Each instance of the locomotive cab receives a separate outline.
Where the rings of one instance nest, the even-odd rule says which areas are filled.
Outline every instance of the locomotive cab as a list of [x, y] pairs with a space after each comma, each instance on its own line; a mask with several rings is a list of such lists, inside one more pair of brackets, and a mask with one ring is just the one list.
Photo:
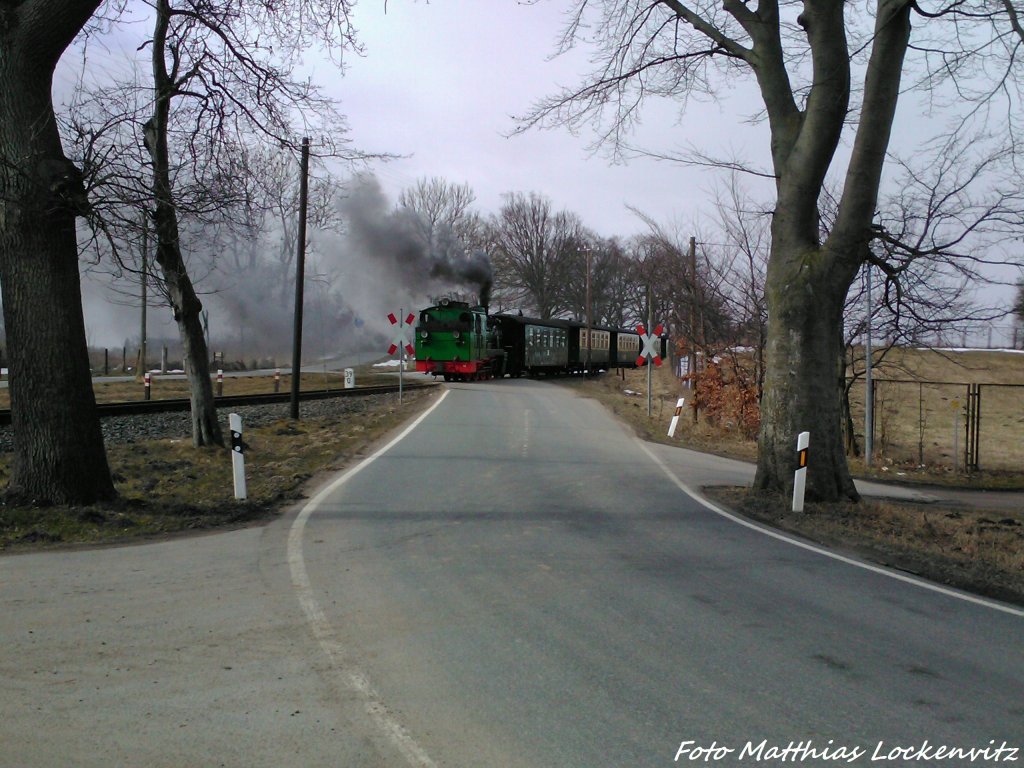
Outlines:
[[445, 298], [440, 300], [437, 305], [422, 310], [415, 331], [416, 370], [420, 372], [443, 376], [445, 381], [479, 380], [503, 375], [503, 356], [485, 307], [471, 307], [468, 303]]

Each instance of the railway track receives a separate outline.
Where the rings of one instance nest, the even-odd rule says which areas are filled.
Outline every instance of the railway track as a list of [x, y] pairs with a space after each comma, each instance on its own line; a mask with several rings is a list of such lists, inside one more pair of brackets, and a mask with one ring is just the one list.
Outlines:
[[[100, 418], [115, 416], [155, 414], [189, 410], [192, 402], [187, 398], [176, 398], [105, 403], [98, 403], [96, 407]], [[308, 391], [300, 393], [300, 401], [322, 400], [331, 398], [354, 397], [393, 393], [399, 391], [399, 384], [370, 386], [326, 391]], [[214, 398], [217, 408], [284, 403], [290, 402], [290, 392], [247, 395], [227, 395]], [[0, 409], [0, 426], [11, 425], [11, 414], [9, 409]], [[412, 391], [437, 386], [431, 382], [419, 384], [405, 384], [403, 389]]]

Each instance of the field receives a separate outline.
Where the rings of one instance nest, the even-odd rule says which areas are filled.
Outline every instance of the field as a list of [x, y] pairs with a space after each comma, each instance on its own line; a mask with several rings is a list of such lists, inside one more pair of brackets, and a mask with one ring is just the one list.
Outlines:
[[[1020, 474], [1024, 469], [1024, 353], [985, 351], [944, 352], [921, 350], [893, 350], [875, 370], [875, 444], [877, 464], [906, 470], [958, 475], [965, 470], [964, 461], [968, 383], [980, 385], [980, 407], [978, 468], [991, 475]], [[865, 385], [860, 380], [851, 391], [851, 407], [858, 438], [863, 445]]]

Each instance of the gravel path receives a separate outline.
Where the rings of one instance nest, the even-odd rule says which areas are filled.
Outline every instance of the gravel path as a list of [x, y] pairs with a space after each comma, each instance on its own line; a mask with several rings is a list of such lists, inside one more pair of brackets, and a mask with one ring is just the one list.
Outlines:
[[[105, 444], [128, 443], [152, 439], [177, 438], [191, 438], [191, 420], [189, 411], [129, 416], [110, 416], [100, 420]], [[397, 400], [397, 394], [380, 394], [357, 397], [341, 397], [300, 402], [300, 413], [303, 418], [315, 418], [339, 416], [362, 411], [386, 404], [388, 400]], [[274, 404], [218, 408], [218, 416], [223, 432], [228, 435], [228, 413], [235, 412], [241, 414], [244, 428], [259, 426], [290, 417], [290, 403]], [[0, 453], [13, 451], [13, 429], [9, 426], [2, 426], [0, 430]]]

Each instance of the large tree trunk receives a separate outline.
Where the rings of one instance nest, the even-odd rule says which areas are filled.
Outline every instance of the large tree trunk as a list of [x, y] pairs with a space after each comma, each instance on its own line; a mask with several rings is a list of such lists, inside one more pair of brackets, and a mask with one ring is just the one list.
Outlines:
[[15, 450], [9, 493], [56, 503], [90, 503], [115, 497], [95, 407], [83, 317], [74, 217], [87, 205], [79, 171], [63, 154], [51, 103], [52, 71], [62, 52], [99, 2], [29, 2], [0, 10], [0, 278], [10, 366], [10, 391]]
[[808, 499], [858, 498], [846, 461], [842, 438], [842, 335], [843, 309], [848, 280], [822, 264], [830, 262], [815, 248], [806, 250], [802, 258], [786, 258], [773, 252], [787, 246], [775, 240], [766, 283], [766, 292], [771, 320], [768, 331], [765, 385], [761, 403], [761, 428], [755, 488], [791, 494], [798, 458], [796, 447], [799, 432], [810, 432], [807, 490]]
[[755, 65], [772, 128], [772, 151], [778, 197], [772, 221], [772, 243], [765, 289], [769, 321], [756, 488], [790, 492], [798, 461], [796, 443], [799, 432], [810, 431], [807, 489], [809, 499], [858, 498], [843, 451], [841, 427], [842, 347], [842, 314], [845, 296], [867, 252], [878, 189], [898, 97], [900, 78], [910, 33], [910, 3], [903, 0], [880, 1], [872, 49], [865, 78], [859, 123], [836, 219], [824, 244], [820, 240], [817, 200], [848, 115], [850, 76], [842, 3], [806, 2], [798, 20], [805, 30], [812, 50], [814, 82], [802, 111], [797, 108], [785, 70], [775, 25], [770, 34], [756, 26], [749, 28], [761, 51]]
[[168, 129], [171, 101], [175, 91], [173, 77], [167, 72], [164, 57], [171, 8], [166, 0], [157, 3], [156, 27], [153, 44], [153, 65], [155, 100], [155, 111], [144, 127], [145, 144], [153, 163], [154, 224], [157, 238], [156, 259], [160, 267], [182, 343], [184, 362], [190, 388], [193, 442], [194, 447], [225, 444], [217, 418], [214, 394], [210, 378], [209, 357], [201, 320], [202, 305], [190, 280], [180, 247], [179, 230], [169, 166]]

